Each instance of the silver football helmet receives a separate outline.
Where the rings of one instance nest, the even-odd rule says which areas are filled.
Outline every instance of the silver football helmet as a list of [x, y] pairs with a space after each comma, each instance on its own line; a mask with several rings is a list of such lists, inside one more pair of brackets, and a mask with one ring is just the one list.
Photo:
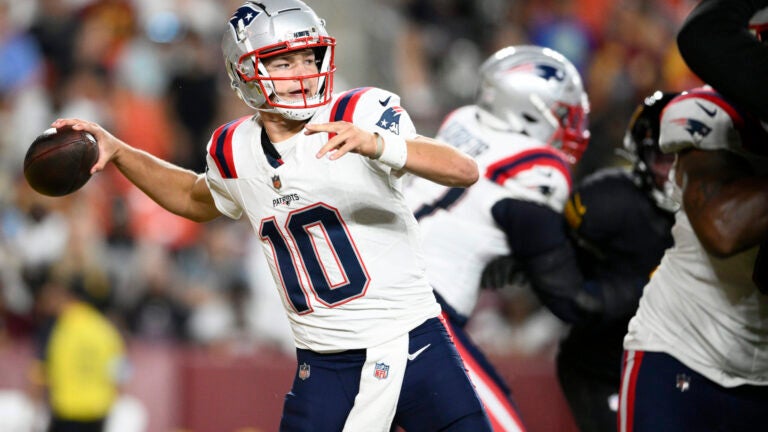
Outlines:
[[483, 63], [480, 69], [480, 82], [475, 103], [480, 107], [479, 121], [495, 129], [510, 130], [528, 135], [562, 151], [571, 163], [576, 163], [587, 148], [590, 135], [587, 126], [589, 103], [579, 72], [571, 62], [559, 53], [551, 49], [537, 46], [511, 46], [499, 50]]
[[[250, 107], [259, 110], [278, 113], [291, 120], [305, 120], [312, 116], [318, 108], [330, 102], [333, 89], [335, 39], [328, 35], [324, 21], [317, 16], [313, 10], [300, 0], [259, 0], [247, 1], [234, 12], [223, 35], [222, 48], [226, 66], [233, 90]], [[286, 77], [271, 77], [262, 61], [266, 58], [304, 49], [313, 49], [319, 73]], [[275, 92], [275, 81], [297, 81], [301, 83], [303, 97], [298, 100], [283, 100]], [[308, 94], [304, 90], [305, 81], [311, 79], [318, 79], [317, 94]]]

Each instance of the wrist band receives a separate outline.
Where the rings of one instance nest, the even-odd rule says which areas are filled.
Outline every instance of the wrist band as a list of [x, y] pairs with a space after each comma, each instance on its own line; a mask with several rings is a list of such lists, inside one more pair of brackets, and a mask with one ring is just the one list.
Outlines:
[[383, 150], [378, 158], [379, 161], [389, 166], [395, 170], [399, 170], [405, 166], [407, 159], [407, 147], [406, 140], [398, 136], [392, 135], [388, 135], [386, 141], [382, 140], [384, 143]]
[[371, 159], [376, 160], [380, 158], [383, 152], [384, 146], [384, 141], [382, 136], [376, 132], [374, 132], [376, 143], [376, 148], [375, 153], [371, 158]]

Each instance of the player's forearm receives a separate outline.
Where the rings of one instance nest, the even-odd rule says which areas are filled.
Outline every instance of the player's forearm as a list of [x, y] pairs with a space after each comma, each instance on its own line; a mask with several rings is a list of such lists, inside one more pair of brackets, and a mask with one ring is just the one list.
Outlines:
[[542, 303], [556, 316], [567, 323], [574, 324], [595, 320], [604, 310], [602, 299], [597, 293], [591, 293], [585, 289], [587, 285], [579, 268], [573, 247], [567, 241], [561, 245], [549, 251], [522, 259], [523, 265], [531, 283], [532, 289]]
[[112, 162], [124, 176], [163, 208], [173, 213], [192, 220], [200, 222], [211, 220], [220, 215], [207, 188], [203, 177], [190, 170], [184, 169], [154, 156], [142, 150], [123, 144], [116, 152]]
[[476, 163], [471, 157], [448, 145], [432, 139], [423, 137], [406, 140], [408, 150], [406, 163], [404, 168], [409, 172], [437, 183], [452, 187], [469, 187], [479, 179], [479, 171]]

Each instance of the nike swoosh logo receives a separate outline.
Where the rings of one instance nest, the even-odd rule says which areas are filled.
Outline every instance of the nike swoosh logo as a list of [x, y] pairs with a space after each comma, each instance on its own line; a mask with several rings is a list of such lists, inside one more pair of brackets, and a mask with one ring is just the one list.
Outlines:
[[382, 106], [386, 107], [388, 104], [391, 98], [391, 96], [390, 96], [383, 100], [379, 100], [379, 102]]
[[699, 103], [697, 102], [696, 104], [710, 117], [714, 117], [717, 113], [717, 109], [709, 110]]
[[411, 354], [409, 352], [408, 357], [407, 355], [409, 361], [411, 361], [415, 359], [423, 352], [431, 346], [431, 344], [427, 344], [427, 345], [423, 347], [417, 351]]

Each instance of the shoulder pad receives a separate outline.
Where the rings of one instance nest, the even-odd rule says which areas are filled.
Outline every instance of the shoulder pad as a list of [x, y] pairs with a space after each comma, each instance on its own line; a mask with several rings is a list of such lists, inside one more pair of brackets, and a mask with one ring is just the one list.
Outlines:
[[415, 133], [412, 123], [406, 112], [400, 105], [400, 98], [397, 94], [375, 87], [360, 87], [340, 94], [335, 100], [330, 113], [329, 121], [345, 121], [353, 123], [367, 130], [378, 132], [386, 132], [407, 137]]
[[239, 126], [253, 116], [244, 116], [220, 126], [214, 131], [208, 144], [207, 148], [207, 152], [209, 159], [209, 168], [213, 168], [211, 165], [215, 166], [222, 178], [237, 178], [237, 172], [234, 161], [233, 154], [233, 138], [234, 132]]
[[746, 116], [734, 106], [725, 100], [711, 88], [703, 87], [682, 94], [671, 101], [662, 113], [660, 132], [660, 148], [667, 153], [674, 152], [691, 147], [704, 150], [729, 150], [739, 152], [744, 150], [750, 142], [756, 139], [755, 133], [764, 134], [758, 124], [750, 116]]

